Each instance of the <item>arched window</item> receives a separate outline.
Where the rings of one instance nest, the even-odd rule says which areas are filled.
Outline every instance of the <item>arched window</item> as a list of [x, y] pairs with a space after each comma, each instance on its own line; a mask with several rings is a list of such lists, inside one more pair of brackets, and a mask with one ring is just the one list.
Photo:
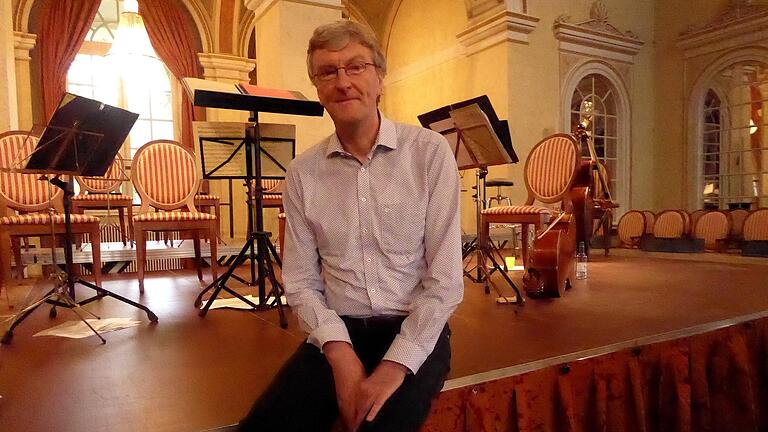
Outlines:
[[[121, 107], [139, 114], [139, 118], [130, 133], [126, 147], [122, 152], [124, 156], [131, 157], [140, 146], [154, 139], [174, 139], [174, 107], [169, 73], [159, 60], [142, 60], [151, 67], [132, 68], [131, 75], [120, 74], [120, 65], [107, 55], [116, 35], [120, 15], [124, 9], [124, 0], [102, 0], [101, 4], [82, 47], [70, 67], [67, 78], [67, 87], [69, 92]], [[135, 0], [131, 8], [135, 9]]]
[[721, 101], [715, 91], [711, 89], [707, 93], [705, 98], [703, 114], [702, 155], [702, 186], [704, 208], [719, 208], [720, 175], [721, 111]]
[[703, 121], [699, 139], [701, 180], [699, 186], [704, 207], [717, 208], [753, 208], [766, 206], [768, 202], [768, 192], [765, 185], [768, 180], [768, 148], [766, 144], [767, 134], [763, 115], [764, 105], [768, 99], [768, 65], [755, 61], [741, 61], [724, 68], [714, 75], [709, 82], [710, 88], [705, 97], [701, 117]]
[[[597, 157], [606, 167], [610, 181], [609, 187], [614, 197], [620, 197], [624, 186], [619, 167], [619, 112], [617, 104], [617, 95], [613, 85], [604, 75], [593, 73], [581, 79], [571, 97], [570, 114], [570, 120], [571, 132], [581, 121], [581, 115], [582, 105], [591, 104], [593, 111], [593, 118], [588, 129], [593, 141]], [[584, 147], [582, 156], [589, 157], [589, 150]]]

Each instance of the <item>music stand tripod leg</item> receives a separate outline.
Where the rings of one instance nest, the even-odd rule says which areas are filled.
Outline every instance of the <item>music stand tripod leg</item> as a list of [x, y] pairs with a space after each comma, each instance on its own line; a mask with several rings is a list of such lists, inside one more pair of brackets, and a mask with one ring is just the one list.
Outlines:
[[270, 255], [271, 252], [279, 263], [279, 258], [274, 247], [271, 243], [266, 233], [261, 233], [259, 248], [263, 247], [268, 251], [264, 255], [264, 266], [271, 285], [271, 289], [267, 297], [274, 296], [279, 315], [280, 323], [281, 328], [287, 328], [287, 321], [284, 310], [281, 297], [283, 293], [282, 285], [278, 282], [274, 272], [272, 257]]

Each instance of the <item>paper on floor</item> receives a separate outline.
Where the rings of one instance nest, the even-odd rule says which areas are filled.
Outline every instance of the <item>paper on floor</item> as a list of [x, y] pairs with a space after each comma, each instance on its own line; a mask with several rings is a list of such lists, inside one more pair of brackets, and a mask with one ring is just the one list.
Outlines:
[[[51, 328], [38, 332], [33, 336], [54, 336], [74, 338], [82, 338], [94, 335], [87, 325], [80, 320], [73, 320]], [[106, 318], [104, 319], [87, 319], [87, 322], [100, 333], [105, 333], [131, 327], [138, 326], [142, 322], [128, 318]]]
[[[230, 298], [219, 298], [215, 299], [209, 309], [227, 308], [242, 309], [252, 309], [252, 307], [236, 297]], [[259, 298], [251, 295], [245, 295], [244, 298], [259, 306]], [[272, 304], [275, 299], [274, 295], [267, 298], [267, 304]], [[286, 305], [286, 301], [285, 296], [281, 296], [282, 305]], [[201, 310], [205, 305], [205, 301], [200, 307]]]

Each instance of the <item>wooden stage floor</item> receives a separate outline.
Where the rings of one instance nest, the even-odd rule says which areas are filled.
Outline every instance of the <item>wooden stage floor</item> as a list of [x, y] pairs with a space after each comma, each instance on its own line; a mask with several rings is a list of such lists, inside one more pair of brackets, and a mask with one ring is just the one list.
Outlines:
[[[289, 329], [279, 329], [276, 311], [262, 312], [215, 310], [200, 319], [191, 303], [203, 286], [190, 271], [149, 275], [144, 296], [139, 296], [136, 281], [127, 275], [108, 276], [105, 287], [149, 306], [159, 317], [159, 323], [151, 326], [142, 312], [109, 298], [87, 306], [102, 317], [130, 317], [143, 321], [139, 327], [104, 334], [108, 342], [102, 346], [95, 337], [74, 340], [48, 337], [31, 337], [36, 332], [75, 318], [71, 312], [63, 311], [51, 322], [47, 307], [37, 311], [16, 330], [12, 345], [0, 347], [0, 431], [194, 431], [223, 426], [237, 421], [304, 337], [294, 316], [289, 313]], [[703, 331], [708, 328], [768, 314], [768, 260], [716, 255], [680, 256], [616, 250], [606, 259], [600, 254], [591, 255], [588, 281], [581, 281], [561, 299], [528, 301], [524, 306], [499, 305], [477, 285], [466, 283], [465, 299], [450, 322], [453, 330], [453, 357], [449, 388], [542, 367], [546, 364]], [[20, 303], [29, 289], [18, 285], [9, 292], [11, 303]], [[10, 314], [4, 292], [0, 297], [0, 315]]]

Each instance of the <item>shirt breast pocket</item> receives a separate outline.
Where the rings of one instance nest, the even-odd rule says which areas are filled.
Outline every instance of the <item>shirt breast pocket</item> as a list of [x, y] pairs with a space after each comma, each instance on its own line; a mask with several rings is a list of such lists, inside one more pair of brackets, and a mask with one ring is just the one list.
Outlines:
[[380, 206], [381, 224], [380, 237], [383, 250], [389, 255], [412, 260], [422, 255], [424, 246], [424, 239], [426, 208], [418, 203], [414, 203], [401, 199], [384, 201]]

